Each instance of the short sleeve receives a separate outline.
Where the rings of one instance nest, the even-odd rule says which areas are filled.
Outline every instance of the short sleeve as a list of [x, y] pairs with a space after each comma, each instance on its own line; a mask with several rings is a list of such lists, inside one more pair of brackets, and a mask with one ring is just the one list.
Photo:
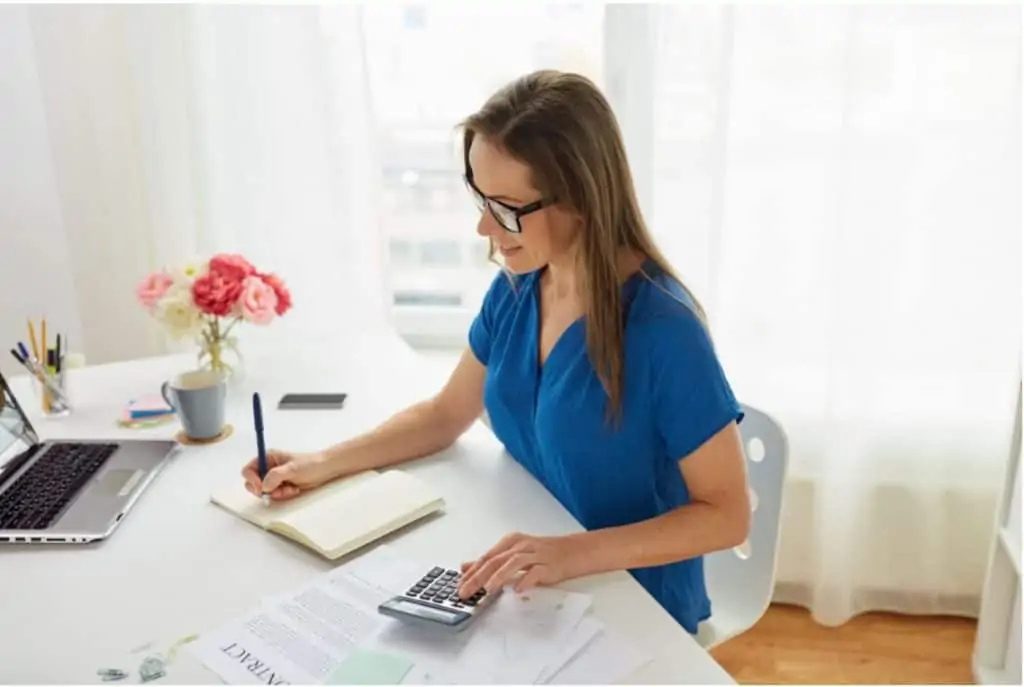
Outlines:
[[676, 460], [688, 456], [732, 421], [740, 422], [743, 417], [742, 408], [736, 399], [705, 327], [690, 311], [662, 315], [650, 323], [653, 411], [656, 426], [670, 456]]
[[490, 357], [493, 340], [496, 334], [497, 324], [499, 320], [498, 313], [502, 307], [509, 290], [509, 276], [500, 270], [486, 292], [480, 309], [470, 326], [468, 337], [470, 347], [477, 359], [486, 366]]

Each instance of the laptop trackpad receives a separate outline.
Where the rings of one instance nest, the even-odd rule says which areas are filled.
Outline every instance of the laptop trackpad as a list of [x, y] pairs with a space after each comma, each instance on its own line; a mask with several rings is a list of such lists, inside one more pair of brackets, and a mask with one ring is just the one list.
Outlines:
[[125, 497], [131, 492], [147, 471], [140, 469], [111, 469], [104, 474], [96, 486], [97, 493], [108, 496]]

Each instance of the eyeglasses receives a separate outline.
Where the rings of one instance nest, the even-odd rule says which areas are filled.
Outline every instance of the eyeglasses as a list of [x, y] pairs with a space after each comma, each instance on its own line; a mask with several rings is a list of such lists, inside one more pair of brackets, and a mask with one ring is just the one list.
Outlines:
[[522, 233], [521, 218], [550, 205], [551, 201], [547, 199], [541, 199], [519, 207], [510, 205], [484, 195], [475, 185], [470, 177], [464, 176], [465, 182], [481, 212], [489, 211], [503, 229], [511, 233]]

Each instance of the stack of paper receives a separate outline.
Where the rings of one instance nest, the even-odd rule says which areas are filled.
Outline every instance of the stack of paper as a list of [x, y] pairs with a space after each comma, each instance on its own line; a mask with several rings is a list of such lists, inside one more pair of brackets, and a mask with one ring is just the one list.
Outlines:
[[606, 684], [622, 680], [648, 660], [587, 613], [592, 602], [589, 596], [544, 587], [521, 595], [505, 590], [470, 628], [461, 633], [431, 632], [379, 614], [376, 606], [401, 591], [422, 574], [422, 566], [403, 559], [387, 546], [381, 546], [290, 594], [264, 601], [250, 614], [203, 635], [191, 647], [190, 652], [228, 684], [537, 684], [541, 683]]

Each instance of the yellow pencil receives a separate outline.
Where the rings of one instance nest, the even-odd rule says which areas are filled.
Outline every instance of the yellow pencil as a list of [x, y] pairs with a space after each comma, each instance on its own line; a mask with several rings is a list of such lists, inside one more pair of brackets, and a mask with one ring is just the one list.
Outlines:
[[40, 358], [39, 351], [36, 339], [35, 330], [33, 323], [31, 319], [28, 319], [28, 330], [29, 334], [30, 344], [33, 354], [38, 361]]

